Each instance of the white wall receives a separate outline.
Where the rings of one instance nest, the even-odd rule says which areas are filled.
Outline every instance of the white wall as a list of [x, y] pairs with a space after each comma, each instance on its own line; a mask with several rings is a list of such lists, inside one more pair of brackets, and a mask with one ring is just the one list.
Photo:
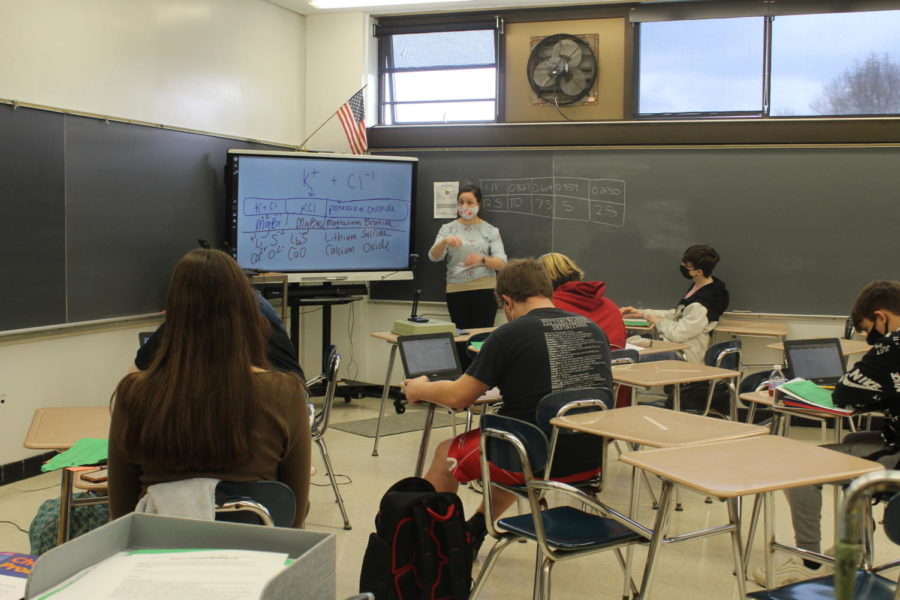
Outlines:
[[[0, 0], [0, 98], [249, 138], [299, 145], [304, 133], [306, 18], [263, 0]], [[135, 323], [130, 325], [76, 330], [65, 329], [54, 335], [12, 340], [0, 335], [0, 393], [6, 400], [0, 407], [0, 465], [38, 453], [21, 447], [35, 407], [104, 404], [132, 360], [137, 346], [137, 331], [155, 328], [155, 323]]]
[[249, 138], [299, 145], [303, 138], [305, 25], [304, 17], [263, 0], [38, 0], [30, 1], [0, 0], [0, 98]]
[[[375, 76], [368, 74], [371, 64], [371, 73], [377, 72], [375, 65], [376, 52], [371, 31], [371, 19], [367, 14], [355, 12], [307, 16], [306, 58], [305, 119], [308, 136], [333, 115], [338, 108], [367, 83], [366, 123], [371, 126], [374, 122], [376, 94]], [[313, 150], [349, 153], [350, 149], [338, 120], [334, 116], [305, 144], [308, 149]]]

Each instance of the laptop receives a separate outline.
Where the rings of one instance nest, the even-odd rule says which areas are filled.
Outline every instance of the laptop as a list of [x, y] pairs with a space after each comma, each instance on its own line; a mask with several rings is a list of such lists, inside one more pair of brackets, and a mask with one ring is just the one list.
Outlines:
[[405, 373], [407, 378], [413, 378], [425, 375], [432, 381], [439, 380], [456, 380], [462, 373], [453, 336], [450, 332], [401, 336], [398, 337], [398, 345]]
[[785, 341], [784, 348], [787, 365], [793, 377], [800, 377], [821, 385], [836, 385], [845, 373], [845, 363], [841, 349], [840, 340], [836, 338], [820, 338], [818, 339], [792, 340]]

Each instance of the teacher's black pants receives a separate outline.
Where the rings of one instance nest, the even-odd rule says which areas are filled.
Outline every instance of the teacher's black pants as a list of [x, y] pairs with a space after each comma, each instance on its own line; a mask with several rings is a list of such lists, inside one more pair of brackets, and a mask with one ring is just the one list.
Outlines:
[[[493, 288], [457, 292], [450, 292], [446, 294], [446, 300], [451, 320], [458, 329], [467, 330], [475, 328], [493, 327], [497, 309], [497, 303]], [[467, 343], [461, 343], [456, 346], [463, 372], [471, 362], [466, 349]]]

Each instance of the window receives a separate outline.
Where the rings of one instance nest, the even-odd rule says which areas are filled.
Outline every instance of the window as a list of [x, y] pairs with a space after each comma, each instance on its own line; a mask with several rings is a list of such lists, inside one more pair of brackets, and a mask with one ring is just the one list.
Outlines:
[[771, 116], [852, 115], [900, 114], [900, 11], [870, 12], [785, 16], [775, 18], [773, 22]]
[[762, 113], [762, 103], [764, 19], [759, 17], [674, 21], [645, 23], [641, 25], [639, 59], [640, 73], [639, 114], [704, 113], [712, 114], [723, 113], [733, 114]]
[[493, 28], [415, 33], [394, 33], [381, 36], [381, 125], [424, 123], [492, 122], [497, 119], [498, 61], [497, 30]]
[[798, 14], [640, 22], [638, 33], [636, 79], [638, 83], [636, 114], [642, 117], [679, 117], [754, 116], [759, 117], [873, 115], [900, 114], [900, 10], [817, 14]]

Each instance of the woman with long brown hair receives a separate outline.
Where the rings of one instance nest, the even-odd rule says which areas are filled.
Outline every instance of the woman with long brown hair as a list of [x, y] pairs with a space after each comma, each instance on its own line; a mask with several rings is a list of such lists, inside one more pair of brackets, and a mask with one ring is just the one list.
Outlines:
[[218, 250], [200, 249], [189, 252], [177, 263], [169, 284], [166, 306], [166, 325], [159, 351], [146, 371], [128, 374], [114, 392], [109, 442], [109, 485], [111, 514], [114, 518], [133, 511], [138, 500], [151, 484], [207, 476], [228, 481], [280, 480], [292, 488], [298, 502], [294, 526], [301, 527], [308, 508], [311, 437], [303, 383], [297, 375], [270, 370], [266, 352], [268, 322], [261, 315], [247, 279], [232, 257]]

